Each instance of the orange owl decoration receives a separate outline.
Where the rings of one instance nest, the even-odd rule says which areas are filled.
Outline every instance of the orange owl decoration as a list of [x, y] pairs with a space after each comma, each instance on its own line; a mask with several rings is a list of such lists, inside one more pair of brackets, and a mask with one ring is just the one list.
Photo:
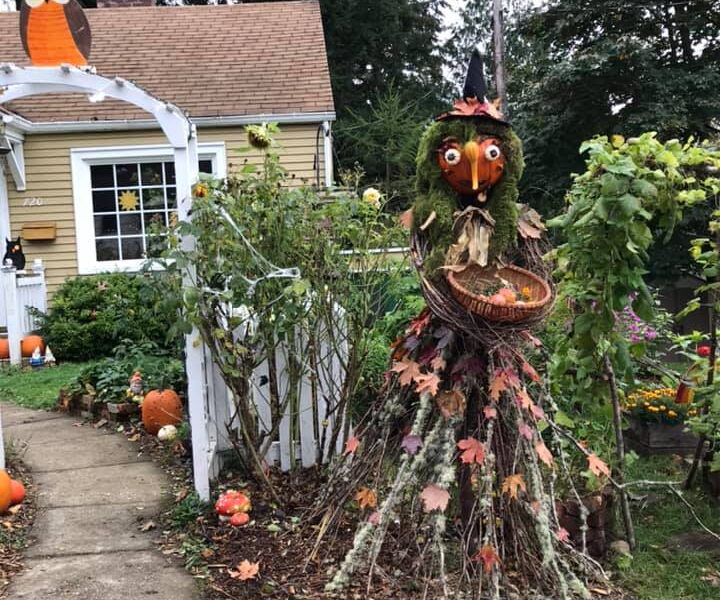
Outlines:
[[68, 64], [76, 66], [85, 66], [91, 50], [91, 33], [88, 21], [81, 7], [76, 0], [23, 0], [20, 21], [21, 36], [25, 50], [29, 57], [33, 66], [58, 66], [62, 64]]

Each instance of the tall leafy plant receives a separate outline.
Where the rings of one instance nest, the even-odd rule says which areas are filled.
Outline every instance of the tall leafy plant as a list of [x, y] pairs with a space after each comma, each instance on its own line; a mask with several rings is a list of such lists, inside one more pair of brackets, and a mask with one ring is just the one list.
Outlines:
[[[567, 211], [549, 224], [560, 229], [566, 241], [556, 251], [561, 300], [571, 307], [568, 334], [559, 340], [553, 358], [552, 369], [556, 384], [580, 400], [609, 396], [613, 406], [618, 475], [621, 479], [624, 458], [618, 388], [632, 377], [632, 367], [628, 340], [618, 322], [620, 315], [630, 307], [642, 318], [651, 320], [655, 306], [644, 279], [647, 269], [648, 252], [656, 240], [668, 239], [685, 208], [704, 202], [717, 194], [719, 181], [712, 173], [720, 167], [720, 153], [706, 144], [696, 145], [673, 140], [662, 144], [651, 132], [626, 141], [620, 136], [596, 138], [581, 145], [581, 152], [588, 152], [587, 170], [575, 178], [567, 198]], [[623, 491], [621, 497], [628, 533], [631, 541], [632, 529], [627, 501]]]

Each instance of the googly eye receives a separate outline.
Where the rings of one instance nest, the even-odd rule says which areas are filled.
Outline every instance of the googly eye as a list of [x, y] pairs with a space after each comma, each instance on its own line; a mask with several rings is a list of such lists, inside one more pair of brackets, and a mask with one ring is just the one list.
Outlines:
[[444, 157], [446, 162], [450, 165], [456, 165], [460, 162], [461, 156], [460, 151], [454, 148], [451, 148], [445, 151]]
[[37, 8], [44, 4], [44, 0], [25, 0], [25, 4], [26, 4], [32, 8]]
[[493, 161], [497, 160], [501, 156], [501, 152], [497, 145], [491, 144], [486, 148], [485, 153], [486, 160]]
[[68, 4], [69, 0], [54, 0], [56, 3], [64, 5], [64, 4]]

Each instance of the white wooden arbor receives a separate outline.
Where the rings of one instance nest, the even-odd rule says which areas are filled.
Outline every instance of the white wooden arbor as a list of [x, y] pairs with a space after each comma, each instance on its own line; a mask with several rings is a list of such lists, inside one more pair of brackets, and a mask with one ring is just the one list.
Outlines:
[[[164, 133], [173, 149], [175, 166], [179, 219], [186, 220], [190, 214], [192, 199], [192, 187], [199, 178], [196, 127], [189, 118], [176, 106], [156, 98], [131, 82], [120, 78], [109, 78], [96, 74], [90, 70], [64, 65], [57, 67], [21, 67], [5, 62], [0, 67], [0, 89], [5, 90], [0, 97], [0, 104], [35, 95], [54, 93], [75, 93], [87, 95], [92, 103], [111, 98], [132, 104], [152, 115]], [[195, 485], [200, 497], [209, 500], [209, 450], [207, 424], [207, 410], [204, 379], [205, 375], [204, 348], [197, 331], [193, 331], [186, 339], [186, 353], [188, 384], [188, 401], [193, 440], [193, 457]], [[2, 429], [0, 429], [0, 467], [4, 468]], [[184, 245], [191, 248], [194, 241], [189, 238], [182, 241]]]

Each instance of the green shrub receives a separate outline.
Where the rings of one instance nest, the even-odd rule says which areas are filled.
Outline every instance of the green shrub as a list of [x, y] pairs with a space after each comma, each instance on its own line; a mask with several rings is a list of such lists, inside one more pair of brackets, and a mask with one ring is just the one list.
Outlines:
[[70, 392], [82, 392], [90, 386], [96, 391], [98, 399], [105, 401], [121, 401], [125, 399], [131, 375], [139, 370], [143, 378], [145, 390], [171, 388], [179, 392], [184, 390], [186, 381], [183, 362], [177, 358], [170, 356], [162, 349], [152, 342], [135, 343], [126, 339], [116, 349], [113, 357], [104, 359], [88, 366], [82, 371], [70, 388]]
[[167, 286], [173, 285], [166, 274], [159, 273], [135, 274], [114, 273], [68, 279], [53, 296], [47, 315], [39, 312], [40, 331], [58, 359], [77, 361], [100, 358], [112, 355], [114, 348], [124, 339], [132, 339], [139, 342], [149, 340], [164, 349], [176, 352], [180, 349], [177, 312], [174, 307], [165, 305]]

